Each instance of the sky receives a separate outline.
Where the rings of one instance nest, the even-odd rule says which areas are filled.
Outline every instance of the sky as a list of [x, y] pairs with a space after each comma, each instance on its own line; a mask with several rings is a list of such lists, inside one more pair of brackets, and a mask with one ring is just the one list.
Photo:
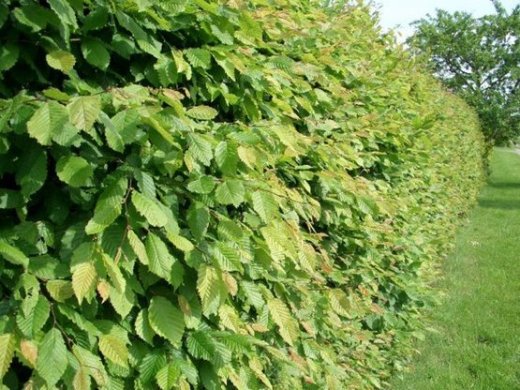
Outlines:
[[[476, 16], [480, 16], [494, 12], [494, 8], [492, 4], [491, 0], [374, 0], [376, 4], [381, 5], [381, 23], [384, 28], [393, 28], [399, 25], [402, 26], [396, 29], [405, 36], [410, 35], [413, 30], [409, 25], [412, 22], [426, 16], [429, 12], [432, 16], [437, 8], [443, 9], [451, 12], [458, 11], [464, 11], [472, 13]], [[509, 11], [516, 5], [520, 4], [520, 0], [502, 0], [504, 6]]]

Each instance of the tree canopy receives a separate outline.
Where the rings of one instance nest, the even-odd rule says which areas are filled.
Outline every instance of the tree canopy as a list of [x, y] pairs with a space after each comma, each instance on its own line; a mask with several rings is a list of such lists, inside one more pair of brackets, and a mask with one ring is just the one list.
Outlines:
[[520, 98], [519, 94], [520, 80], [520, 4], [509, 13], [499, 1], [493, 1], [496, 13], [477, 18], [468, 13], [462, 12], [449, 13], [438, 9], [435, 15], [429, 15], [425, 18], [415, 22], [416, 32], [408, 42], [416, 52], [428, 55], [430, 63], [438, 77], [451, 89], [462, 95], [478, 111], [487, 139], [496, 143], [504, 143], [520, 136]]

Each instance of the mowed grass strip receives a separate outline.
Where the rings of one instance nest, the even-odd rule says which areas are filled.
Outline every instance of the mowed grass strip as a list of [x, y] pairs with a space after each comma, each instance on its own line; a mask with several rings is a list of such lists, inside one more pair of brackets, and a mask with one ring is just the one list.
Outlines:
[[520, 389], [520, 156], [509, 149], [496, 149], [491, 162], [492, 172], [487, 185], [480, 194], [478, 206], [470, 214], [469, 224], [459, 231], [454, 251], [443, 266], [444, 278], [439, 285], [446, 295], [441, 306], [437, 307], [431, 315], [432, 326], [439, 332], [429, 334], [419, 347], [421, 354], [414, 363], [413, 371], [392, 384], [395, 390], [408, 389], [418, 390], [425, 389], [439, 390], [462, 389], [509, 390]]

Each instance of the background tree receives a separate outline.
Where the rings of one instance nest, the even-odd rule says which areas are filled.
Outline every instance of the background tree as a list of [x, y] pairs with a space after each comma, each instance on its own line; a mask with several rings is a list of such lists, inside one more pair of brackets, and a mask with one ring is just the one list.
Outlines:
[[462, 12], [449, 13], [438, 9], [435, 16], [427, 15], [427, 17], [414, 23], [416, 30], [415, 34], [407, 41], [415, 51], [426, 55], [437, 76], [451, 89], [459, 93], [478, 111], [483, 127], [484, 132], [489, 141], [500, 144], [509, 142], [520, 136], [520, 98], [519, 94], [520, 80], [520, 4], [508, 13], [499, 1], [493, 1], [497, 13], [477, 18], [468, 13]]

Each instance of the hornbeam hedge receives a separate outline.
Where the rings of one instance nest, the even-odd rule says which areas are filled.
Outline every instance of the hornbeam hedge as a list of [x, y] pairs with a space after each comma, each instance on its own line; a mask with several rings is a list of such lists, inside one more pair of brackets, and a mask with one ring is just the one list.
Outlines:
[[323, 6], [312, 0], [124, 0], [3, 0], [0, 5], [0, 375], [4, 388], [17, 389], [363, 389], [385, 387], [388, 376], [402, 367], [419, 333], [421, 308], [432, 303], [427, 286], [437, 263], [449, 247], [457, 222], [472, 202], [483, 175], [482, 152], [484, 147], [475, 114], [459, 99], [449, 94], [379, 30], [369, 8], [361, 3]]

